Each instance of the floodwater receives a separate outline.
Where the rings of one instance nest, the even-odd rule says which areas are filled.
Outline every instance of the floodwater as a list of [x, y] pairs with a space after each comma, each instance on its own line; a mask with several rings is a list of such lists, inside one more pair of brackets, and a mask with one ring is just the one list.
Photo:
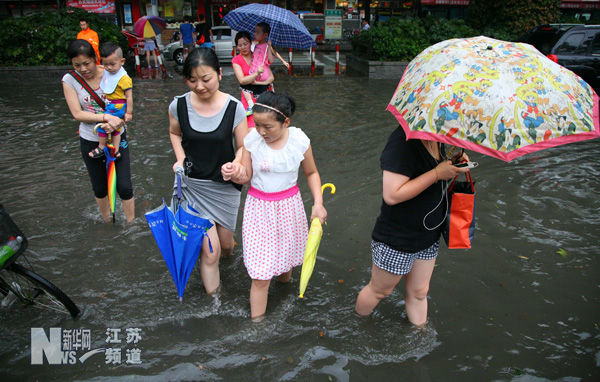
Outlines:
[[[188, 91], [177, 75], [170, 79], [134, 79], [135, 119], [129, 130], [137, 219], [127, 226], [119, 206], [116, 225], [101, 223], [79, 151], [77, 128], [62, 97], [60, 78], [50, 85], [0, 89], [0, 201], [29, 239], [28, 257], [37, 271], [59, 286], [82, 308], [83, 314], [75, 320], [52, 312], [14, 306], [0, 309], [0, 379], [4, 381], [67, 380], [116, 381], [272, 380], [317, 381], [407, 380], [414, 381], [597, 381], [600, 376], [600, 240], [600, 141], [589, 141], [543, 151], [506, 163], [471, 153], [471, 158], [481, 164], [473, 171], [477, 186], [477, 232], [472, 250], [448, 250], [443, 243], [429, 292], [429, 323], [423, 331], [414, 330], [405, 317], [402, 285], [366, 319], [352, 313], [356, 296], [370, 278], [370, 234], [381, 204], [381, 173], [378, 160], [389, 133], [398, 126], [392, 115], [384, 110], [397, 82], [346, 76], [278, 76], [275, 90], [290, 92], [299, 104], [292, 122], [310, 136], [322, 181], [336, 184], [337, 194], [324, 196], [329, 215], [315, 270], [303, 301], [297, 298], [299, 267], [288, 286], [272, 282], [266, 318], [258, 323], [249, 319], [249, 280], [242, 259], [240, 212], [234, 255], [221, 261], [222, 293], [217, 297], [206, 296], [197, 272], [192, 273], [182, 304], [178, 301], [174, 285], [143, 216], [171, 194], [173, 154], [168, 135], [167, 106], [174, 96]], [[31, 328], [58, 328], [90, 333], [87, 349], [75, 349], [77, 360], [90, 350], [107, 349], [77, 364], [31, 365]], [[230, 70], [226, 70], [221, 89], [239, 97], [235, 79]], [[312, 202], [304, 177], [299, 178], [307, 212]], [[121, 329], [121, 343], [107, 343], [107, 332]], [[125, 337], [139, 328], [141, 337]]]

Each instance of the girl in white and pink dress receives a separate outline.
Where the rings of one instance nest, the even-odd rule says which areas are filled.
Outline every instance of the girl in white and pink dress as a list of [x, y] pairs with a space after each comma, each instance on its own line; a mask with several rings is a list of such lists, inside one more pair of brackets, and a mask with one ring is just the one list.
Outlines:
[[295, 101], [289, 95], [266, 92], [259, 97], [254, 106], [254, 118], [256, 125], [245, 138], [242, 163], [227, 163], [221, 167], [223, 178], [241, 184], [251, 182], [245, 204], [242, 231], [244, 251], [243, 255], [245, 265], [252, 280], [250, 295], [251, 315], [254, 319], [261, 316], [266, 312], [269, 284], [275, 275], [281, 283], [290, 281], [293, 268], [302, 264], [308, 233], [308, 223], [301, 195], [297, 185], [298, 170], [301, 166], [307, 178], [307, 182], [314, 199], [314, 206], [310, 221], [316, 216], [323, 224], [327, 217], [321, 193], [321, 181], [313, 156], [309, 138], [298, 128], [289, 126], [295, 107]]

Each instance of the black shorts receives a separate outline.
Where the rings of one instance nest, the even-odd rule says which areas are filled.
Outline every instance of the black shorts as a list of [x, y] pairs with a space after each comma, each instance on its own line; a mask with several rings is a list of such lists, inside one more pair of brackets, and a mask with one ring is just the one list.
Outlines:
[[[101, 199], [108, 195], [108, 187], [106, 165], [106, 161], [105, 157], [94, 159], [89, 157], [89, 152], [98, 146], [98, 142], [91, 141], [80, 138], [81, 153], [89, 175], [95, 197]], [[127, 142], [126, 134], [122, 134], [121, 142], [119, 150], [121, 154], [121, 158], [115, 161], [115, 166], [117, 177], [117, 192], [122, 200], [130, 200], [133, 196], [133, 191], [131, 179], [129, 150]]]

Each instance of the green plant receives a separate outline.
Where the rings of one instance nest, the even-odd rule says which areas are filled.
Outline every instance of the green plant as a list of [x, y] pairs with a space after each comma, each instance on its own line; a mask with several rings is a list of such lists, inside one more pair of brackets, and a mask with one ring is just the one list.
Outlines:
[[7, 66], [63, 65], [71, 64], [65, 52], [68, 44], [75, 39], [80, 30], [79, 21], [81, 17], [88, 19], [92, 28], [98, 33], [101, 44], [109, 41], [119, 44], [126, 53], [128, 46], [127, 41], [117, 25], [108, 23], [95, 14], [76, 8], [68, 8], [60, 11], [49, 11], [20, 18], [9, 18], [0, 21], [0, 65]]
[[560, 16], [560, 0], [470, 0], [468, 8], [468, 22], [474, 27], [482, 30], [492, 25], [496, 26], [500, 30], [504, 30], [519, 35], [536, 26], [542, 24], [557, 22]]
[[354, 51], [359, 55], [370, 60], [393, 61], [409, 61], [427, 47], [438, 42], [453, 38], [461, 38], [474, 36], [479, 34], [462, 20], [449, 20], [432, 17], [420, 18], [392, 18], [380, 25], [376, 25], [354, 37], [352, 43]]

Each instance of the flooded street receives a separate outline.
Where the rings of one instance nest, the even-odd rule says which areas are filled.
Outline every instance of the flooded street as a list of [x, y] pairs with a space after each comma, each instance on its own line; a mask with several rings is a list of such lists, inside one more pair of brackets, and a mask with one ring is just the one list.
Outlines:
[[[175, 157], [169, 140], [167, 108], [173, 97], [189, 90], [176, 73], [172, 79], [134, 79], [134, 120], [128, 128], [137, 219], [127, 226], [118, 200], [117, 224], [102, 224], [80, 153], [76, 126], [63, 97], [60, 77], [48, 85], [0, 89], [0, 201], [30, 241], [27, 255], [35, 270], [65, 291], [84, 312], [76, 319], [33, 308], [0, 307], [0, 379], [4, 381], [69, 380], [104, 381], [191, 381], [240, 380], [349, 381], [380, 380], [435, 381], [598, 381], [600, 374], [600, 140], [592, 140], [530, 154], [509, 163], [470, 152], [480, 166], [473, 171], [477, 193], [477, 227], [473, 250], [450, 250], [442, 243], [429, 294], [429, 323], [423, 332], [415, 331], [405, 318], [403, 283], [366, 320], [353, 313], [356, 296], [371, 277], [370, 235], [381, 205], [381, 173], [378, 160], [387, 138], [399, 123], [385, 109], [398, 82], [346, 76], [277, 76], [274, 89], [292, 94], [298, 103], [291, 125], [301, 127], [310, 138], [322, 181], [336, 184], [336, 195], [324, 195], [328, 216], [316, 266], [303, 301], [297, 297], [300, 268], [294, 269], [292, 283], [285, 285], [272, 282], [266, 319], [258, 324], [250, 320], [248, 295], [251, 284], [242, 260], [240, 212], [233, 257], [221, 259], [222, 293], [217, 297], [208, 297], [195, 270], [180, 303], [171, 277], [143, 215], [171, 195]], [[31, 328], [87, 329], [91, 334], [91, 349], [120, 349], [121, 362], [108, 362], [105, 350], [77, 364], [31, 365]], [[228, 63], [220, 89], [239, 98], [238, 86]], [[303, 174], [298, 179], [307, 212], [313, 202]], [[142, 329], [138, 343], [125, 341], [127, 329]], [[107, 343], [107, 331], [121, 329], [121, 343]], [[134, 349], [139, 352], [141, 364], [126, 363]], [[87, 351], [77, 350], [77, 358]]]

